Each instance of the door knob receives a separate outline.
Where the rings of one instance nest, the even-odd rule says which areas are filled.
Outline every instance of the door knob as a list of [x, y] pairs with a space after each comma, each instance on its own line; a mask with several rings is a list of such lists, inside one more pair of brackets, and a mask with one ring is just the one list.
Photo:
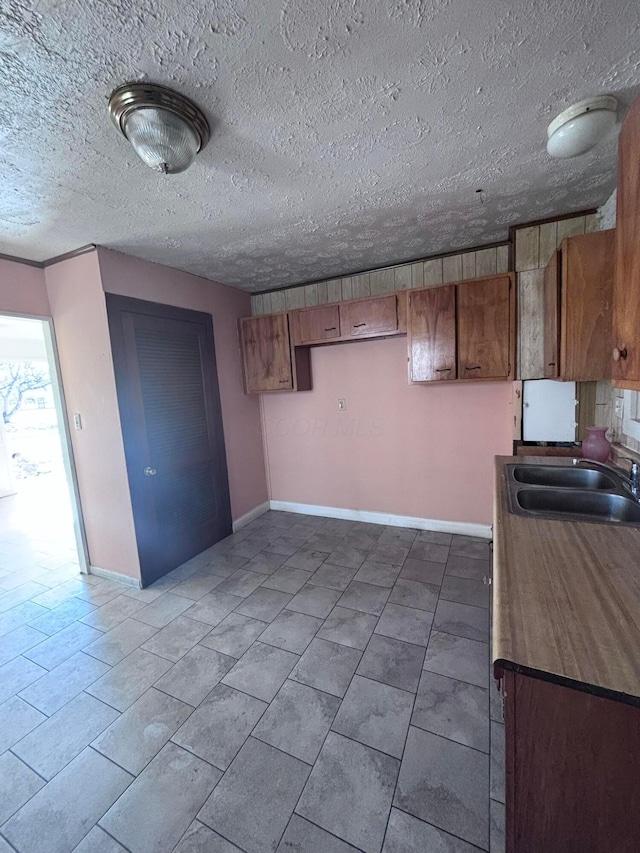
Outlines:
[[144, 470], [144, 475], [148, 477], [155, 476], [157, 472], [155, 468], [149, 467], [145, 467]]
[[617, 362], [621, 360], [626, 359], [628, 354], [626, 347], [621, 349], [616, 346], [613, 351], [613, 360]]

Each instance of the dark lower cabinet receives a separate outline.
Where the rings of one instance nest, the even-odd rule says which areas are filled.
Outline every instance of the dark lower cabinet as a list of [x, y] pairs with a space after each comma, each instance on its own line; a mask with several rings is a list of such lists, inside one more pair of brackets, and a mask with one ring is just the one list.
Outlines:
[[497, 667], [496, 672], [504, 697], [506, 740], [506, 853], [638, 853], [640, 849], [640, 707]]

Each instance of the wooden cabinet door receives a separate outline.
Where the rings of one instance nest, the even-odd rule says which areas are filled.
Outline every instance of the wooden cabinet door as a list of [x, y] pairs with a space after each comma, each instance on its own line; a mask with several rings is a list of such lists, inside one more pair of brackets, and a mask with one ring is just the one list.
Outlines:
[[458, 379], [507, 379], [511, 374], [511, 298], [510, 289], [511, 281], [509, 276], [500, 276], [457, 285], [458, 325]]
[[280, 390], [293, 390], [294, 382], [288, 322], [288, 314], [282, 313], [272, 315], [244, 318], [240, 320], [240, 331], [247, 393], [255, 393]]
[[409, 360], [409, 376], [411, 382], [424, 382], [442, 380], [451, 380], [456, 378], [456, 356], [455, 285], [414, 291], [409, 294], [409, 307], [407, 321]]
[[398, 331], [399, 324], [397, 299], [396, 294], [386, 296], [349, 302], [341, 306], [341, 310], [343, 321], [343, 336], [356, 337], [364, 337], [388, 334]]
[[559, 251], [555, 250], [544, 272], [544, 314], [543, 337], [544, 359], [544, 377], [548, 379], [557, 379], [560, 375], [560, 271], [561, 255]]
[[296, 344], [306, 344], [320, 342], [340, 337], [340, 321], [339, 306], [335, 304], [299, 310], [295, 312], [296, 330], [294, 334]]
[[562, 242], [561, 251], [560, 365], [560, 376], [563, 380], [578, 381], [593, 381], [609, 378], [611, 374], [611, 345], [614, 231], [608, 230], [568, 238]]
[[613, 326], [613, 366], [612, 377], [618, 386], [640, 390], [640, 97], [637, 97], [627, 116], [619, 136], [618, 155], [617, 219], [615, 233], [615, 272]]

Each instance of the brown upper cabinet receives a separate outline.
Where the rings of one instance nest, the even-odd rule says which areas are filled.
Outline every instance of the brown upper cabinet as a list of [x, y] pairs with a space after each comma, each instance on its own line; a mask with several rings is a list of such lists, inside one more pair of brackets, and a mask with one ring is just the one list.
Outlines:
[[359, 338], [393, 334], [399, 330], [398, 297], [395, 293], [387, 296], [365, 299], [348, 301], [340, 305], [340, 311], [342, 323], [343, 337]]
[[618, 169], [617, 214], [615, 234], [615, 275], [613, 320], [612, 375], [615, 386], [640, 391], [640, 97], [637, 97], [620, 131], [618, 146]]
[[239, 320], [239, 330], [244, 369], [245, 389], [247, 393], [259, 393], [279, 391], [310, 390], [311, 386], [310, 362], [308, 349], [292, 347], [289, 329], [289, 315], [284, 313], [270, 315], [244, 318]]
[[331, 304], [296, 311], [291, 314], [294, 330], [294, 341], [296, 345], [301, 345], [324, 342], [335, 338], [339, 338], [341, 333], [340, 326], [340, 312], [338, 304]]
[[605, 379], [611, 376], [610, 342], [612, 315], [614, 230], [570, 237], [564, 240], [559, 249], [553, 254], [544, 273], [544, 377], [573, 381], [588, 381]]
[[511, 275], [502, 275], [409, 292], [408, 318], [409, 378], [412, 383], [455, 380], [504, 380], [513, 378], [514, 367], [515, 325], [514, 292]]

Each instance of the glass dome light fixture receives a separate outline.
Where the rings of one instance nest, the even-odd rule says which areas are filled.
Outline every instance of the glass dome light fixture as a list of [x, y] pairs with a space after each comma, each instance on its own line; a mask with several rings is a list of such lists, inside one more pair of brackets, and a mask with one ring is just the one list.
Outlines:
[[128, 140], [141, 160], [151, 168], [164, 174], [172, 174], [184, 171], [191, 165], [197, 153], [205, 147], [210, 137], [209, 125], [202, 111], [186, 97], [164, 86], [144, 82], [124, 84], [113, 91], [109, 99], [108, 109], [113, 123]]
[[617, 100], [612, 96], [604, 95], [583, 100], [571, 106], [562, 112], [549, 124], [547, 132], [547, 151], [551, 156], [559, 158], [569, 158], [581, 155], [595, 147], [610, 131], [616, 123]]

